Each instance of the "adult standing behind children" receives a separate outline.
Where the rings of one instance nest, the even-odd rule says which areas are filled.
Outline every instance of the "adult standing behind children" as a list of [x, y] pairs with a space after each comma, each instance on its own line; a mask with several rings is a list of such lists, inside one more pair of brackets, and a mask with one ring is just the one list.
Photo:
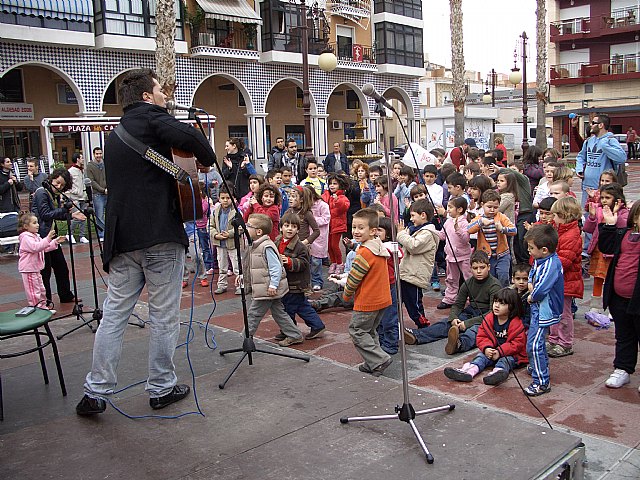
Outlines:
[[226, 154], [223, 160], [222, 175], [225, 181], [230, 181], [234, 186], [234, 191], [237, 198], [243, 198], [249, 191], [249, 179], [251, 175], [256, 175], [256, 170], [250, 160], [249, 156], [245, 154], [244, 142], [240, 139], [234, 137], [228, 139], [225, 143], [225, 148]]
[[[72, 156], [72, 165], [68, 168], [72, 180], [72, 184], [68, 192], [67, 196], [75, 203], [74, 208], [78, 208], [83, 213], [87, 204], [87, 196], [84, 183], [84, 158], [82, 153], [75, 152]], [[88, 243], [88, 239], [85, 237], [86, 225], [86, 220], [79, 220], [74, 218], [71, 222], [71, 230], [69, 233], [69, 241], [76, 243], [73, 234], [77, 225], [78, 227], [79, 239], [80, 243]]]
[[377, 331], [379, 325], [387, 308], [392, 303], [389, 285], [387, 259], [390, 255], [376, 235], [379, 221], [377, 212], [368, 208], [358, 211], [353, 217], [353, 240], [360, 244], [346, 283], [343, 298], [346, 302], [355, 297], [352, 317], [349, 327], [349, 332], [356, 349], [365, 362], [358, 366], [359, 370], [377, 377], [381, 375], [392, 362], [391, 358], [380, 346]]
[[107, 199], [107, 190], [106, 177], [103, 159], [103, 149], [96, 146], [93, 150], [93, 161], [88, 163], [86, 167], [86, 175], [91, 181], [93, 206], [95, 211], [95, 218], [98, 229], [97, 233], [100, 239], [104, 239], [104, 225], [105, 211]]
[[[112, 133], [105, 142], [105, 165], [109, 196], [106, 212], [106, 225], [103, 262], [105, 271], [109, 272], [107, 296], [103, 307], [104, 315], [95, 337], [92, 368], [85, 381], [85, 395], [76, 408], [77, 415], [91, 415], [104, 412], [107, 399], [114, 393], [117, 383], [116, 370], [120, 360], [124, 334], [128, 320], [145, 285], [148, 293], [148, 304], [151, 333], [149, 344], [149, 374], [146, 385], [151, 408], [160, 409], [186, 397], [190, 390], [187, 385], [178, 384], [173, 359], [180, 331], [180, 288], [186, 249], [189, 245], [176, 199], [175, 179], [142, 157], [124, 143], [116, 133]], [[205, 136], [190, 126], [177, 120], [167, 112], [165, 95], [155, 73], [150, 69], [139, 69], [126, 73], [120, 84], [119, 94], [124, 112], [120, 124], [128, 133], [166, 157], [171, 158], [171, 147], [192, 152], [202, 165], [211, 166], [217, 158]]]
[[580, 152], [578, 153], [576, 161], [576, 173], [582, 180], [582, 189], [581, 206], [584, 207], [588, 197], [585, 189], [598, 189], [600, 177], [603, 171], [611, 169], [617, 172], [619, 166], [624, 164], [626, 160], [626, 155], [613, 133], [609, 132], [610, 122], [609, 116], [604, 114], [598, 114], [592, 119], [590, 131], [591, 135], [584, 143]]
[[324, 169], [326, 173], [335, 173], [342, 172], [348, 174], [349, 172], [349, 165], [347, 157], [344, 153], [341, 152], [340, 142], [335, 142], [333, 145], [333, 151], [326, 156], [323, 163]]

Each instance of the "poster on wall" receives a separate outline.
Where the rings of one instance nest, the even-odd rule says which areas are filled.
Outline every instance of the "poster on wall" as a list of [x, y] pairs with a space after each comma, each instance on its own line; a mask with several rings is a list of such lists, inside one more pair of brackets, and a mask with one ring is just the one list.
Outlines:
[[445, 147], [447, 148], [451, 148], [455, 146], [455, 128], [453, 127], [445, 127]]

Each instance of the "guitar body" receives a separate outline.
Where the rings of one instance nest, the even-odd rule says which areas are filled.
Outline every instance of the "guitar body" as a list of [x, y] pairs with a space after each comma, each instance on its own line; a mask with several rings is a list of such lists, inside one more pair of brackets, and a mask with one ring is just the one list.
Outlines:
[[[191, 180], [193, 187], [193, 192], [192, 194], [191, 186], [187, 183], [176, 182], [178, 193], [178, 197], [182, 220], [184, 222], [194, 221], [203, 217], [203, 212], [202, 208], [201, 195], [199, 186], [198, 171], [195, 157], [191, 153], [176, 149], [172, 149], [174, 163], [187, 172]], [[194, 197], [195, 199], [195, 219], [194, 216]]]

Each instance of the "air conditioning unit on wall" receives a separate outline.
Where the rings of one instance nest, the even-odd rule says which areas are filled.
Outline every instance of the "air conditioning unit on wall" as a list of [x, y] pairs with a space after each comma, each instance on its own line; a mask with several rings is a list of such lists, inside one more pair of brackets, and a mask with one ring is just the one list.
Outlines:
[[343, 127], [343, 122], [339, 120], [333, 120], [331, 124], [331, 129], [334, 130], [341, 130]]

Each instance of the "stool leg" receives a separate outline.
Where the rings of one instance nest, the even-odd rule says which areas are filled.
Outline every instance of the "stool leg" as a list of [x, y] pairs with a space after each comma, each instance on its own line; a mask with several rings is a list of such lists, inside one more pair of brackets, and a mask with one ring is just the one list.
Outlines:
[[56, 342], [54, 337], [49, 327], [48, 323], [44, 323], [44, 327], [50, 340], [54, 355], [54, 359], [56, 364], [57, 371], [63, 396], [67, 395], [62, 369]]
[[4, 417], [3, 416], [3, 404], [2, 387], [2, 383], [1, 374], [0, 377], [0, 421], [3, 421]]
[[38, 352], [39, 356], [45, 384], [49, 384], [49, 381], [45, 362], [44, 355], [42, 347], [42, 344], [40, 340], [39, 333], [38, 329], [34, 329], [34, 331], [38, 348]]

